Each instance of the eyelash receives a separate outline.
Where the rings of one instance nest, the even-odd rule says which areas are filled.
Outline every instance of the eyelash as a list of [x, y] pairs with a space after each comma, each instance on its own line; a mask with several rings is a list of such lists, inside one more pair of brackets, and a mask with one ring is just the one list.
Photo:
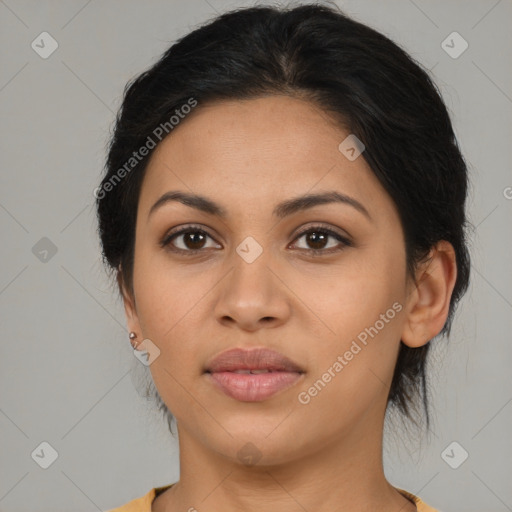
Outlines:
[[[294, 241], [296, 241], [306, 234], [313, 232], [318, 234], [327, 235], [332, 237], [339, 241], [343, 246], [339, 248], [321, 249], [298, 249], [302, 251], [305, 251], [314, 256], [319, 256], [329, 254], [343, 250], [346, 247], [352, 247], [353, 243], [347, 238], [332, 230], [320, 225], [310, 226], [296, 235]], [[188, 249], [186, 250], [172, 247], [171, 241], [180, 235], [188, 233], [201, 233], [213, 239], [213, 237], [203, 229], [198, 226], [193, 225], [189, 225], [178, 230], [167, 234], [160, 243], [161, 247], [166, 248], [170, 251], [183, 254], [194, 255], [197, 253], [201, 252], [205, 249]]]

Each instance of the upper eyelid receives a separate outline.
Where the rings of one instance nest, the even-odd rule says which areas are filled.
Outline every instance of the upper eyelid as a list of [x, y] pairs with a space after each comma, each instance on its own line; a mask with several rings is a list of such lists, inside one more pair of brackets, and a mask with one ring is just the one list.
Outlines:
[[[300, 229], [295, 235], [295, 238], [315, 229], [323, 230], [331, 233], [340, 237], [350, 239], [351, 237], [346, 231], [339, 228], [335, 228], [323, 223], [319, 222], [320, 223], [310, 225]], [[341, 231], [342, 232], [338, 232], [338, 230]]]

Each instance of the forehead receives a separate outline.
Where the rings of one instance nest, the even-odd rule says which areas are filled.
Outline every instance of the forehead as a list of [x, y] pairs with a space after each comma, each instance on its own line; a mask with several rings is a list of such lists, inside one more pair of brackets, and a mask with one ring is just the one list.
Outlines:
[[155, 153], [174, 159], [226, 159], [241, 169], [258, 163], [263, 171], [272, 166], [267, 157], [277, 158], [281, 161], [285, 161], [301, 163], [312, 158], [318, 159], [322, 152], [327, 159], [337, 148], [337, 142], [344, 133], [325, 113], [311, 103], [286, 96], [269, 96], [249, 100], [225, 101], [199, 106], [160, 144]]
[[371, 202], [378, 201], [384, 192], [362, 156], [351, 162], [338, 148], [350, 133], [313, 103], [286, 96], [270, 96], [247, 100], [224, 101], [196, 107], [155, 149], [147, 168], [140, 199], [141, 209], [149, 209], [157, 197], [168, 190], [179, 188], [209, 196], [224, 197], [227, 203], [243, 198], [248, 203], [277, 202], [280, 198], [333, 188], [343, 193]]

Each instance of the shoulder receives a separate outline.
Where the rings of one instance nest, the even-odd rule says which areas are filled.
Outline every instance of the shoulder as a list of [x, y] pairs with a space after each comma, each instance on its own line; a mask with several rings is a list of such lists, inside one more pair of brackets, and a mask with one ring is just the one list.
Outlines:
[[404, 496], [409, 499], [416, 505], [417, 509], [418, 512], [442, 512], [438, 510], [431, 507], [424, 502], [418, 497], [414, 495], [407, 491], [397, 488], [396, 488], [398, 492], [399, 492]]
[[157, 496], [172, 486], [174, 484], [170, 484], [165, 486], [153, 488], [147, 493], [143, 496], [135, 499], [131, 501], [120, 507], [106, 511], [107, 512], [151, 512], [152, 504], [156, 496]]

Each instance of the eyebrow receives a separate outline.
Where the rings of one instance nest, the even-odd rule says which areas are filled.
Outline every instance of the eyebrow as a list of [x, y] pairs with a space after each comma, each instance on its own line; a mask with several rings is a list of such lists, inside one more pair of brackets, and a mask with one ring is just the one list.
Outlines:
[[[309, 194], [290, 199], [280, 203], [274, 208], [273, 215], [281, 219], [292, 214], [320, 205], [334, 203], [340, 203], [348, 205], [352, 207], [364, 215], [371, 221], [372, 219], [367, 209], [358, 201], [351, 197], [336, 191], [314, 194]], [[224, 219], [228, 216], [225, 209], [213, 201], [201, 195], [179, 191], [169, 191], [161, 196], [153, 205], [148, 214], [148, 218], [158, 209], [168, 203], [176, 201], [193, 208], [214, 216]]]

